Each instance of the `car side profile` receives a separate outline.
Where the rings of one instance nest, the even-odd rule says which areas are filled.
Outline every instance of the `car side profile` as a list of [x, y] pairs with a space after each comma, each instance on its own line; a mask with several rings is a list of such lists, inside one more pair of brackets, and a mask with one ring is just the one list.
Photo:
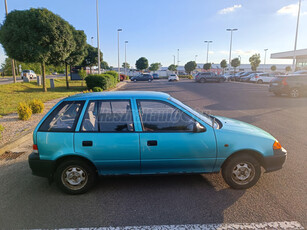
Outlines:
[[250, 82], [258, 83], [259, 84], [268, 83], [272, 81], [272, 80], [277, 76], [271, 73], [257, 73], [253, 75], [254, 76], [250, 78]]
[[220, 83], [225, 81], [227, 79], [224, 76], [215, 74], [216, 73], [210, 72], [201, 72], [203, 73], [198, 73], [195, 77], [195, 81], [198, 82], [202, 83], [209, 82], [218, 82]]
[[151, 82], [153, 80], [153, 76], [149, 74], [141, 74], [137, 76], [135, 76], [130, 78], [130, 80], [135, 82], [138, 81], [146, 81]]
[[178, 75], [174, 74], [170, 74], [168, 77], [168, 81], [179, 81], [179, 79]]
[[33, 153], [29, 155], [29, 165], [34, 175], [46, 177], [51, 181], [55, 180], [60, 189], [69, 194], [79, 194], [88, 191], [93, 185], [98, 175], [138, 175], [196, 173], [215, 173], [221, 171], [224, 179], [229, 186], [236, 189], [247, 189], [256, 184], [261, 174], [261, 166], [268, 172], [281, 169], [286, 159], [287, 152], [273, 136], [261, 129], [246, 123], [227, 118], [198, 113], [178, 100], [165, 93], [142, 91], [119, 91], [115, 92], [87, 93], [65, 98], [52, 108], [39, 123], [33, 133]]

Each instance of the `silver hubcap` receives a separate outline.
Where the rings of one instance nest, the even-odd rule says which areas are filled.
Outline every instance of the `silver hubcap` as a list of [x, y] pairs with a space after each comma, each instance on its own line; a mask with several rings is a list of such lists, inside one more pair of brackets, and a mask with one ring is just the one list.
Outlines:
[[236, 165], [233, 169], [232, 174], [232, 179], [238, 184], [243, 185], [247, 184], [252, 181], [255, 175], [255, 169], [253, 165], [247, 162], [243, 162], [245, 163], [240, 163]]
[[68, 166], [62, 173], [62, 181], [65, 186], [71, 189], [76, 190], [83, 188], [86, 184], [88, 180], [88, 176], [85, 170], [78, 166]]
[[299, 96], [299, 92], [298, 89], [293, 89], [291, 92], [291, 96], [294, 97], [298, 97]]

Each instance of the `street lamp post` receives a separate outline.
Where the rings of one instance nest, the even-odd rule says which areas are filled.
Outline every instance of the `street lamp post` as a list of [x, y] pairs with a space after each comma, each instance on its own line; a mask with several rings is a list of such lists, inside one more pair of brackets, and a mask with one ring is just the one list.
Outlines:
[[[12, 69], [13, 81], [14, 83], [18, 82], [16, 81], [15, 66], [15, 62], [13, 58], [11, 58], [12, 65]], [[6, 15], [8, 15], [7, 2], [6, 0], [5, 1], [5, 5]]]
[[120, 43], [119, 34], [122, 30], [123, 29], [119, 29], [117, 30], [118, 34], [117, 33], [118, 37], [117, 35], [118, 39], [118, 77], [120, 81]]
[[179, 71], [178, 72], [179, 62], [180, 62], [179, 59], [179, 49], [177, 49], [177, 75]]
[[198, 56], [198, 55], [195, 55], [195, 64]]
[[93, 41], [94, 37], [91, 37], [91, 45], [94, 46], [94, 42]]
[[240, 61], [240, 63], [239, 68], [241, 64], [241, 56], [239, 55], [238, 57]]
[[209, 47], [209, 43], [212, 43], [212, 41], [205, 41], [203, 42], [207, 43], [207, 56], [206, 63], [208, 63]]
[[177, 56], [173, 55], [174, 62], [174, 66], [176, 64], [175, 57]]
[[233, 31], [237, 31], [239, 29], [233, 28], [235, 29], [226, 29], [226, 31], [230, 31], [231, 32], [230, 45], [229, 60], [229, 70], [230, 72], [231, 64], [231, 58], [232, 44], [232, 35]]
[[98, 0], [96, 0], [96, 8], [97, 24], [97, 42], [98, 58], [98, 74], [100, 74], [101, 70], [100, 58], [100, 54], [99, 39], [99, 17], [98, 4]]
[[295, 71], [296, 67], [296, 50], [297, 44], [298, 32], [299, 24], [300, 12], [301, 4], [301, 0], [299, 0], [298, 14], [297, 19], [296, 33], [295, 38], [294, 50], [293, 57], [293, 61], [292, 70]]
[[264, 62], [264, 73], [266, 70], [266, 60], [267, 50], [269, 49], [264, 49], [265, 53]]
[[126, 56], [127, 53], [126, 48], [128, 41], [125, 41], [125, 74], [127, 77], [127, 65], [126, 67], [127, 63], [127, 54]]

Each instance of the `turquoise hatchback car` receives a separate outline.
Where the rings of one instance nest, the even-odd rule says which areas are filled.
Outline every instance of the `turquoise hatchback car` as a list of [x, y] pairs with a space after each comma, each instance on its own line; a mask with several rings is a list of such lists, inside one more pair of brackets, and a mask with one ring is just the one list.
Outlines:
[[78, 194], [86, 192], [94, 183], [98, 175], [133, 175], [193, 173], [210, 173], [222, 171], [222, 176], [228, 185], [236, 189], [246, 189], [256, 184], [261, 174], [261, 166], [268, 172], [281, 169], [286, 159], [287, 152], [274, 137], [260, 128], [232, 119], [199, 113], [167, 94], [156, 92], [119, 91], [115, 92], [89, 93], [75, 95], [62, 100], [50, 110], [37, 126], [33, 135], [33, 152], [29, 157], [29, 164], [33, 174], [55, 180], [58, 185], [65, 193]]

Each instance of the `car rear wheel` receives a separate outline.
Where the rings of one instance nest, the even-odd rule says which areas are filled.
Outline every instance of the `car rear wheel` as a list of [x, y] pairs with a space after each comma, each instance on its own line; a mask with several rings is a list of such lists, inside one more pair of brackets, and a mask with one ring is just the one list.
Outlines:
[[290, 97], [295, 98], [300, 97], [300, 92], [298, 88], [295, 88], [291, 89], [289, 93]]
[[263, 80], [259, 80], [258, 79], [257, 84], [263, 84]]
[[136, 82], [138, 80], [135, 79], [132, 81]]
[[200, 81], [200, 83], [205, 83], [206, 82], [205, 78], [201, 78]]
[[152, 80], [153, 79], [149, 79], [148, 82], [151, 82]]
[[74, 160], [69, 160], [65, 161], [58, 166], [55, 173], [55, 180], [59, 188], [64, 192], [70, 194], [81, 194], [87, 192], [93, 185], [96, 179], [96, 173], [94, 168], [90, 165], [84, 161], [80, 160], [76, 160], [72, 159]]
[[258, 161], [253, 157], [249, 155], [237, 155], [227, 160], [222, 169], [222, 175], [226, 183], [231, 187], [235, 189], [246, 189], [251, 187], [256, 184], [260, 177], [261, 173], [261, 167]]

